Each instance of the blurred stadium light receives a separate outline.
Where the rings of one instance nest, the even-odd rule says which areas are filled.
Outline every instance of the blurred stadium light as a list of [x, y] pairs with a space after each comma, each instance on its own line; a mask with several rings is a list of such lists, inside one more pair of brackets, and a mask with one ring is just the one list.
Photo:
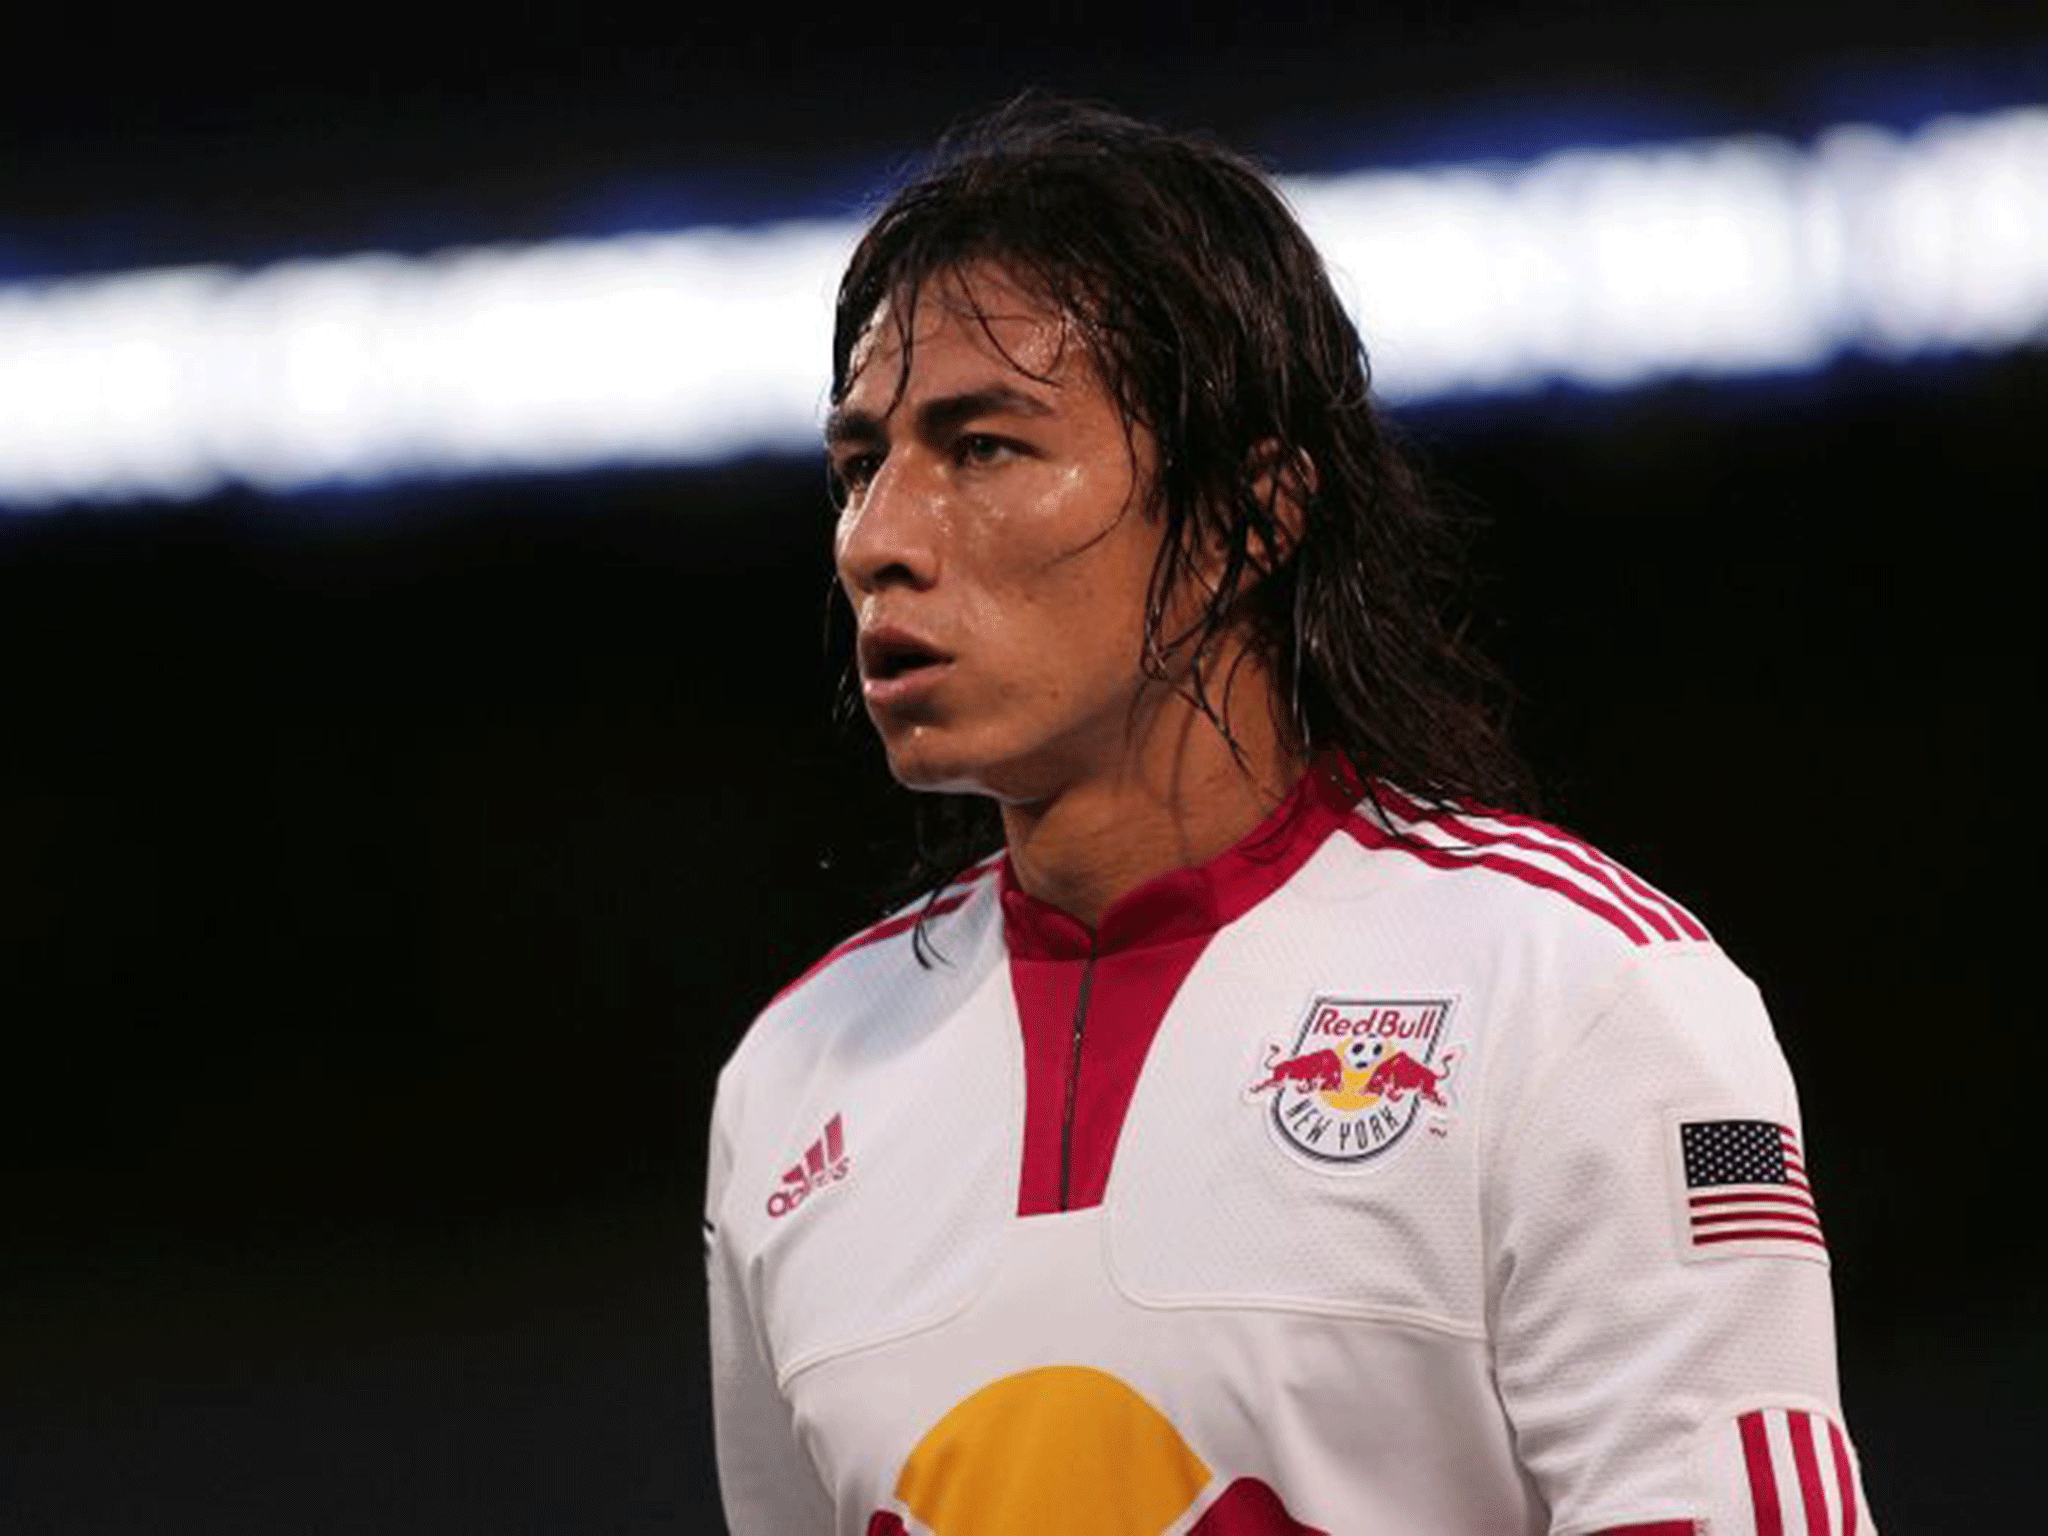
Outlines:
[[[82, 500], [197, 497], [238, 482], [268, 492], [455, 475], [713, 461], [742, 454], [810, 450], [823, 403], [832, 287], [857, 225], [810, 222], [455, 251], [419, 258], [369, 254], [244, 270], [194, 267], [0, 287], [0, 505], [28, 508]], [[1410, 401], [1523, 392], [1556, 382], [1615, 389], [1673, 377], [1736, 377], [1814, 369], [1853, 352], [1885, 359], [2001, 349], [2048, 339], [2048, 108], [1941, 119], [1910, 135], [1845, 125], [1802, 149], [1767, 137], [1550, 155], [1534, 162], [1297, 179], [1286, 187], [1362, 319], [1383, 393]]]

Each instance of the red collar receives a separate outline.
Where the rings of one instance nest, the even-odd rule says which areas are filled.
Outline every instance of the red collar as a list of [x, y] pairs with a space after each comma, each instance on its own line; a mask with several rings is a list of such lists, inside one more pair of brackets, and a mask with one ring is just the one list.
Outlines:
[[1007, 854], [1001, 864], [1001, 899], [1010, 954], [1019, 959], [1080, 959], [1209, 935], [1247, 912], [1286, 882], [1344, 820], [1362, 791], [1340, 757], [1312, 764], [1283, 802], [1244, 839], [1202, 865], [1168, 871], [1131, 890], [1110, 905], [1094, 933], [1078, 919], [1020, 889]]

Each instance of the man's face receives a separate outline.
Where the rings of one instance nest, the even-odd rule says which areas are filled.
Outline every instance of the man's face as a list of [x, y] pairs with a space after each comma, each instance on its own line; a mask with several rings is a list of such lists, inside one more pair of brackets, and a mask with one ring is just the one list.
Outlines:
[[913, 342], [905, 372], [901, 314], [881, 308], [853, 353], [852, 381], [828, 428], [828, 452], [846, 498], [834, 539], [838, 575], [859, 627], [859, 666], [867, 712], [882, 736], [894, 775], [909, 787], [985, 792], [1011, 803], [1037, 803], [1126, 762], [1151, 710], [1133, 706], [1147, 688], [1140, 673], [1144, 602], [1161, 535], [1144, 502], [1154, 456], [1148, 434], [1125, 426], [1077, 326], [984, 265], [927, 287], [909, 320]]

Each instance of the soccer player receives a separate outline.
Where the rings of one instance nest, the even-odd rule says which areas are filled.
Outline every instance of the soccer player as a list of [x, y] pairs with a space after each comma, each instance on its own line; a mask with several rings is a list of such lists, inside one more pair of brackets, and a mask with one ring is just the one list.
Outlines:
[[1361, 345], [1311, 245], [1266, 179], [1229, 151], [1090, 109], [1044, 104], [1000, 113], [954, 144], [871, 225], [839, 288], [828, 440], [838, 578], [856, 623], [860, 691], [896, 778], [949, 810], [930, 893], [832, 950], [763, 1012], [720, 1078], [706, 1213], [719, 1468], [735, 1536], [1385, 1532], [1403, 1536], [1871, 1531], [1836, 1392], [1827, 1251], [1804, 1164], [1795, 1091], [1756, 993], [1686, 909], [1596, 849], [1519, 813], [1521, 774], [1496, 725], [1489, 672], [1463, 640], [1455, 544], [1376, 414]]

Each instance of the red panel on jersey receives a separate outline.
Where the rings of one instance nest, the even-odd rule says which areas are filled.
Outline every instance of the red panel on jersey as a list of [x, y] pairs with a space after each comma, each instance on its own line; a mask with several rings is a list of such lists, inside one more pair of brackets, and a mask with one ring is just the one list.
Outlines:
[[[1152, 1041], [1167, 1008], [1210, 937], [1203, 934], [1140, 950], [1102, 956], [1094, 961], [1012, 959], [1011, 973], [1023, 1034], [1027, 1080], [1025, 1127], [1018, 1213], [1025, 1216], [1093, 1207], [1103, 1199], [1120, 1131]], [[1088, 992], [1079, 1049], [1075, 1046], [1075, 1020], [1084, 984]]]
[[1153, 1038], [1180, 985], [1216, 931], [1257, 905], [1289, 879], [1349, 814], [1357, 790], [1340, 776], [1320, 768], [1309, 771], [1286, 801], [1251, 835], [1206, 865], [1166, 872], [1111, 904], [1096, 931], [1019, 889], [1005, 860], [1002, 895], [1013, 988], [1023, 1036], [1026, 1100], [1018, 1208], [1022, 1216], [1093, 1207], [1103, 1199], [1122, 1125]]

